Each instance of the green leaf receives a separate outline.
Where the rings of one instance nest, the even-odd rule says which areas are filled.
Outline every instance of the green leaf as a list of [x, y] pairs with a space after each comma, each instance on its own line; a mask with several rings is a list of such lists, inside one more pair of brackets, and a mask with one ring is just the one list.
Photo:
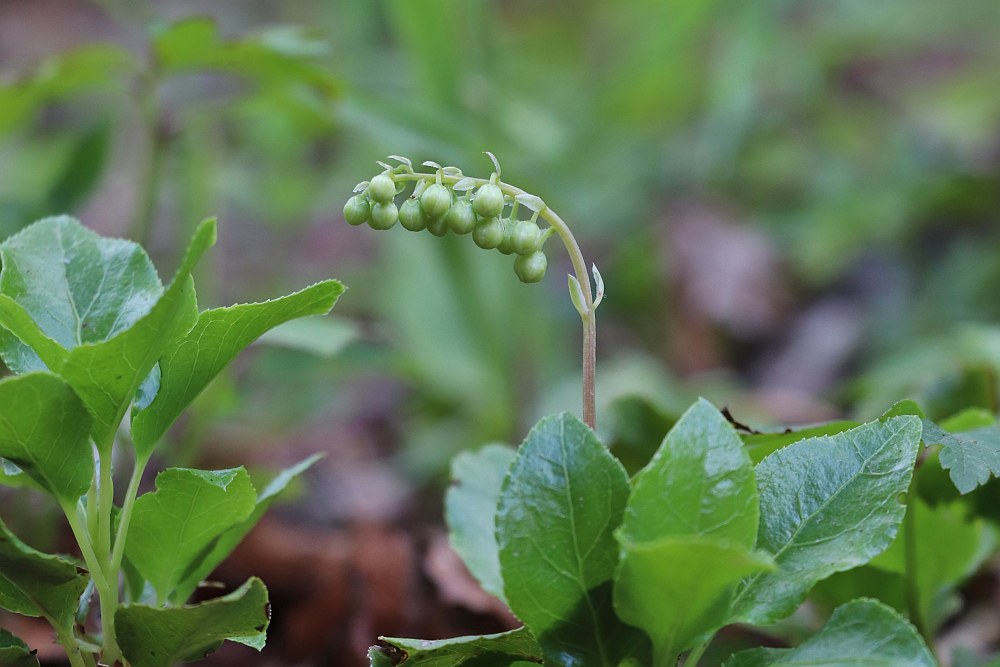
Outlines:
[[134, 67], [135, 57], [124, 49], [108, 44], [90, 44], [58, 56], [46, 58], [32, 75], [11, 85], [0, 87], [0, 134], [6, 133], [26, 120], [41, 118], [44, 107], [53, 101], [84, 91], [109, 87], [119, 76]]
[[0, 520], [0, 607], [16, 613], [28, 616], [43, 616], [61, 633], [71, 633], [81, 596], [86, 588], [88, 579], [74, 563], [57, 556], [43, 553], [23, 544]]
[[85, 407], [71, 388], [59, 378], [48, 373], [32, 373], [0, 381], [0, 456], [16, 465], [39, 486], [51, 494], [65, 507], [73, 507], [79, 498], [87, 492], [92, 482], [94, 462], [90, 441], [90, 417]]
[[215, 239], [215, 221], [209, 220], [200, 225], [170, 286], [164, 291], [149, 258], [138, 244], [119, 239], [105, 239], [80, 225], [77, 221], [66, 216], [39, 221], [1, 244], [0, 309], [0, 355], [17, 374], [46, 367], [69, 382], [93, 416], [92, 435], [102, 454], [106, 454], [128, 406], [154, 366], [165, 345], [194, 325], [197, 314], [193, 285], [189, 275], [195, 263]]
[[257, 498], [253, 511], [249, 518], [222, 533], [200, 557], [196, 559], [181, 582], [177, 585], [174, 597], [179, 601], [186, 601], [197, 587], [233, 550], [260, 520], [280, 493], [296, 478], [307, 470], [323, 456], [313, 455], [282, 471], [271, 480]]
[[434, 641], [380, 637], [380, 645], [369, 648], [370, 664], [374, 667], [383, 664], [418, 667], [505, 667], [524, 664], [542, 664], [541, 650], [529, 632], [524, 627], [507, 632], [477, 636], [470, 636]]
[[963, 495], [986, 483], [993, 476], [1000, 476], [1000, 427], [990, 426], [956, 434], [949, 433], [930, 420], [924, 419], [923, 439], [927, 446], [941, 445], [943, 448], [939, 455], [941, 466], [947, 470], [952, 481]]
[[303, 48], [307, 43], [305, 34], [292, 35], [275, 32], [234, 40], [222, 40], [216, 25], [212, 20], [198, 17], [177, 22], [156, 33], [153, 42], [153, 50], [159, 67], [164, 73], [175, 74], [192, 71], [218, 70], [247, 77], [261, 84], [280, 86], [304, 84], [326, 97], [336, 93], [337, 83], [327, 69], [311, 62], [310, 56], [316, 55], [316, 40], [309, 41], [309, 48]]
[[698, 638], [717, 629], [727, 621], [734, 592], [740, 581], [747, 575], [773, 569], [772, 559], [765, 553], [749, 553], [743, 546], [731, 546], [712, 538], [690, 536], [672, 537], [639, 544], [621, 540], [622, 558], [616, 579], [614, 593], [615, 607], [619, 617], [627, 623], [642, 628], [652, 640], [656, 665], [675, 665], [680, 653], [694, 646]]
[[237, 590], [225, 596], [196, 605], [171, 608], [160, 608], [141, 605], [120, 606], [115, 616], [118, 641], [124, 655], [133, 667], [170, 667], [178, 662], [201, 658], [227, 639], [250, 646], [259, 650], [263, 647], [270, 615], [267, 591], [263, 583], [257, 578], [251, 578]]
[[35, 654], [24, 642], [14, 635], [0, 627], [0, 667], [38, 667], [39, 663]]
[[314, 285], [293, 294], [270, 301], [208, 310], [200, 314], [194, 327], [184, 335], [169, 341], [159, 359], [160, 381], [158, 392], [149, 407], [135, 411], [132, 420], [132, 437], [140, 456], [147, 455], [170, 426], [190, 403], [239, 352], [266, 331], [280, 324], [296, 318], [328, 312], [344, 289], [338, 281], [328, 280]]
[[[139, 245], [126, 240], [103, 238], [67, 215], [39, 220], [0, 244], [0, 257], [3, 267], [0, 277], [0, 293], [16, 301], [44, 335], [68, 351], [82, 344], [105, 341], [130, 327], [148, 312], [163, 291], [152, 263]], [[42, 358], [26, 344], [34, 346], [39, 339], [35, 334], [23, 342], [4, 330], [0, 335], [0, 354], [10, 369], [16, 373], [45, 369], [45, 364], [62, 363], [65, 358], [51, 357], [50, 345], [40, 343]], [[5, 328], [16, 314], [8, 303], [3, 309]], [[23, 325], [18, 325], [15, 333], [26, 330]]]
[[725, 663], [723, 667], [804, 667], [808, 666], [879, 667], [937, 667], [935, 662], [923, 641], [912, 625], [892, 609], [872, 600], [860, 599], [839, 607], [820, 631], [795, 649], [754, 649], [738, 653]]
[[135, 503], [124, 551], [129, 562], [152, 586], [161, 602], [166, 600], [169, 593], [188, 576], [189, 570], [199, 562], [204, 553], [222, 533], [246, 520], [256, 508], [256, 494], [248, 473], [241, 467], [227, 470], [213, 471], [173, 468], [161, 472], [156, 479], [156, 491], [139, 497]]
[[793, 429], [777, 433], [755, 433], [743, 435], [742, 440], [751, 459], [754, 463], [758, 463], [775, 451], [794, 443], [809, 438], [833, 435], [860, 426], [860, 422], [840, 420], [803, 428]]
[[277, 326], [261, 335], [259, 342], [273, 346], [291, 349], [326, 359], [335, 357], [346, 347], [360, 337], [360, 328], [356, 322], [346, 318], [314, 316], [288, 322]]
[[69, 381], [88, 407], [94, 419], [93, 438], [103, 453], [109, 448], [127, 409], [164, 350], [175, 339], [188, 331], [196, 323], [197, 309], [191, 272], [203, 253], [216, 242], [216, 228], [215, 219], [208, 219], [199, 225], [170, 284], [145, 315], [119, 334], [97, 343], [81, 345], [71, 350], [59, 374]]
[[920, 440], [921, 426], [917, 416], [901, 416], [860, 426], [840, 434], [801, 441], [773, 453], [756, 467], [761, 509], [761, 524], [756, 547], [773, 554], [778, 570], [749, 578], [734, 601], [734, 620], [760, 624], [772, 623], [792, 613], [816, 582], [834, 573], [864, 564], [891, 544], [906, 510], [899, 498], [908, 489]]
[[453, 459], [451, 470], [452, 485], [447, 492], [445, 500], [445, 511], [451, 545], [462, 558], [469, 571], [479, 582], [485, 591], [503, 599], [503, 579], [501, 574], [495, 530], [497, 505], [504, 479], [516, 455], [516, 451], [506, 445], [490, 444], [475, 452], [462, 452]]
[[[912, 495], [906, 511], [913, 512], [915, 569], [919, 605], [924, 619], [935, 628], [957, 609], [959, 603], [954, 597], [955, 589], [976, 571], [995, 549], [997, 538], [996, 534], [983, 520], [967, 520], [961, 503], [931, 507]], [[905, 536], [910, 524], [908, 520], [902, 526], [896, 539], [888, 549], [870, 562], [871, 567], [906, 576]]]
[[622, 536], [627, 542], [642, 543], [670, 536], [694, 536], [709, 537], [749, 549], [754, 545], [758, 528], [759, 508], [753, 467], [740, 439], [731, 425], [712, 405], [702, 399], [689, 408], [667, 435], [653, 459], [635, 477], [622, 524]]
[[629, 490], [626, 472], [588, 428], [574, 416], [564, 414], [543, 419], [533, 428], [519, 450], [501, 490], [496, 517], [496, 531], [505, 598], [513, 612], [524, 622], [542, 647], [547, 662], [564, 665], [577, 664], [600, 667], [617, 665], [641, 640], [638, 633], [623, 625], [613, 613], [612, 581], [618, 560], [618, 548], [612, 533], [620, 523]]

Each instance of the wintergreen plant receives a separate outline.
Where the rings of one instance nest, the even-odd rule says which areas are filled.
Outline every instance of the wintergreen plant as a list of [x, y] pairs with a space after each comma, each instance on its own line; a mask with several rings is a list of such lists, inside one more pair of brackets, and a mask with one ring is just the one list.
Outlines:
[[[377, 162], [383, 171], [368, 181], [359, 182], [344, 207], [344, 220], [355, 226], [367, 223], [371, 228], [382, 231], [390, 229], [398, 222], [409, 231], [427, 231], [439, 237], [446, 234], [469, 235], [478, 247], [516, 256], [512, 265], [516, 275], [523, 283], [536, 283], [542, 280], [547, 270], [547, 257], [542, 246], [554, 234], [563, 242], [575, 272], [568, 276], [570, 295], [583, 324], [583, 419], [593, 429], [596, 421], [595, 378], [597, 330], [596, 311], [604, 296], [604, 280], [594, 264], [591, 268], [594, 281], [593, 293], [584, 258], [577, 242], [566, 222], [539, 197], [500, 180], [501, 170], [498, 160], [492, 153], [486, 153], [495, 168], [489, 178], [466, 177], [458, 167], [444, 166], [428, 161], [422, 164], [435, 170], [429, 173], [416, 172], [410, 159], [399, 156], [389, 156], [398, 164], [394, 167], [384, 162]], [[413, 187], [408, 198], [398, 207], [394, 201], [412, 183]], [[530, 213], [527, 220], [520, 218], [522, 207]], [[539, 227], [539, 220], [548, 225], [544, 230]]]
[[[65, 515], [83, 558], [42, 553], [25, 544], [0, 521], [0, 608], [48, 620], [73, 667], [122, 664], [137, 667], [166, 667], [182, 660], [198, 659], [227, 639], [262, 649], [269, 618], [268, 593], [256, 577], [224, 596], [187, 606], [191, 594], [250, 530], [277, 495], [316, 459], [310, 458], [280, 473], [258, 492], [244, 467], [223, 470], [167, 469], [156, 475], [156, 490], [139, 496], [139, 484], [161, 438], [194, 398], [245, 347], [266, 331], [293, 318], [328, 313], [344, 288], [331, 279], [275, 300], [199, 311], [191, 271], [216, 238], [216, 221], [207, 219], [197, 229], [172, 280], [164, 287], [144, 250], [135, 242], [101, 237], [67, 216], [42, 219], [0, 244], [0, 355], [14, 376], [0, 381], [0, 484], [33, 487], [51, 496]], [[5, 633], [0, 651], [2, 664], [38, 664], [25, 643]], [[127, 488], [116, 497], [114, 467], [132, 464]], [[90, 611], [96, 597], [100, 612]]]
[[[768, 626], [790, 617], [822, 580], [868, 566], [902, 576], [906, 593], [900, 602], [876, 588], [837, 606], [823, 627], [793, 649], [756, 648], [729, 655], [723, 667], [815, 665], [926, 667], [935, 666], [934, 629], [943, 619], [936, 606], [996, 548], [991, 535], [954, 523], [949, 530], [961, 549], [975, 553], [957, 567], [943, 568], [928, 558], [938, 537], [916, 489], [936, 469], [957, 494], [968, 494], [1000, 472], [1000, 429], [993, 414], [963, 413], [942, 426], [926, 419], [918, 405], [904, 400], [876, 420], [865, 423], [842, 421], [803, 430], [769, 434], [751, 431], [700, 399], [675, 422], [645, 466], [632, 476], [593, 432], [593, 374], [594, 312], [604, 288], [596, 268], [597, 297], [590, 296], [584, 262], [566, 224], [537, 197], [501, 181], [499, 165], [488, 179], [467, 178], [457, 169], [428, 162], [434, 173], [416, 173], [408, 159], [396, 157], [398, 163], [359, 185], [343, 210], [348, 223], [388, 230], [398, 221], [408, 230], [471, 235], [478, 246], [518, 254], [514, 272], [525, 282], [540, 281], [545, 269], [525, 271], [525, 258], [544, 257], [543, 244], [552, 233], [562, 237], [574, 265], [569, 290], [584, 322], [584, 423], [568, 413], [541, 419], [518, 449], [496, 444], [456, 457], [445, 506], [452, 544], [483, 588], [503, 601], [524, 625], [511, 632], [434, 641], [382, 637], [368, 652], [372, 666], [496, 667], [537, 664], [572, 667], [696, 666], [721, 628], [733, 623]], [[415, 183], [411, 196], [398, 208], [395, 201], [410, 182]], [[519, 205], [533, 211], [528, 221], [518, 219]]]

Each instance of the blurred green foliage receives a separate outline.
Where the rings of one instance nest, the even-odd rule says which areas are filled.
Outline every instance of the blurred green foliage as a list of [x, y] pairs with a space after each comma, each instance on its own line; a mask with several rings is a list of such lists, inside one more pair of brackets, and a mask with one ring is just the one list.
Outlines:
[[[822, 387], [827, 398], [870, 417], [904, 394], [914, 394], [938, 417], [970, 403], [996, 410], [996, 321], [1000, 314], [1000, 101], [994, 81], [1000, 64], [1000, 4], [986, 2], [769, 0], [735, 5], [717, 0], [649, 0], [282, 2], [201, 8], [214, 16], [187, 16], [181, 5], [104, 1], [99, 12], [105, 28], [100, 34], [65, 34], [66, 49], [31, 64], [16, 60], [10, 45], [0, 55], [0, 233], [7, 235], [41, 215], [67, 211], [174, 257], [193, 224], [209, 213], [242, 230], [206, 291], [212, 300], [286, 287], [302, 275], [325, 275], [330, 267], [352, 288], [342, 305], [364, 333], [341, 357], [310, 367], [330, 401], [310, 400], [315, 409], [351, 392], [352, 379], [373, 369], [411, 389], [397, 410], [403, 467], [419, 479], [440, 475], [452, 452], [484, 441], [517, 440], [538, 412], [576, 408], [576, 365], [576, 317], [555, 278], [532, 290], [509, 279], [507, 265], [457, 244], [396, 234], [378, 240], [340, 224], [340, 207], [354, 183], [375, 173], [374, 161], [392, 152], [459, 166], [469, 174], [489, 172], [484, 149], [499, 155], [507, 179], [543, 196], [574, 228], [609, 283], [600, 348], [609, 372], [603, 387], [617, 398], [615, 359], [637, 359], [651, 374], [649, 405], [619, 403], [607, 416], [627, 426], [632, 409], [663, 429], [674, 407], [699, 390], [718, 402], [737, 401], [754, 385], [753, 367], [780, 347], [798, 312], [831, 295], [845, 295], [862, 314], [862, 337], [843, 363], [860, 381]], [[677, 211], [691, 204], [721, 212], [729, 224], [766, 238], [792, 302], [764, 334], [747, 334], [713, 321], [709, 335], [722, 341], [715, 366], [736, 372], [678, 385], [665, 369], [678, 359], [676, 324], [688, 318], [670, 283], [677, 269], [669, 251]], [[302, 364], [283, 352], [265, 352], [263, 376]], [[302, 418], [302, 402], [273, 396], [271, 411]], [[618, 435], [625, 447], [644, 449], [627, 428]], [[95, 7], [70, 3], [65, 18]], [[24, 23], [25, 40], [44, 25]], [[18, 20], [16, 9], [7, 8], [2, 20]]]

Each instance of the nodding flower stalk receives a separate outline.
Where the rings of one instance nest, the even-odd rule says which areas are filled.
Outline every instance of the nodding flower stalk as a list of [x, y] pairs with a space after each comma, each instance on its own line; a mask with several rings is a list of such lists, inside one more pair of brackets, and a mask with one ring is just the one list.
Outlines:
[[[499, 163], [492, 153], [487, 153], [495, 168], [489, 178], [467, 177], [457, 168], [424, 161], [423, 166], [433, 168], [432, 172], [415, 172], [411, 160], [398, 156], [390, 156], [398, 165], [377, 162], [383, 170], [370, 180], [359, 183], [344, 208], [344, 218], [352, 225], [367, 224], [375, 230], [390, 230], [397, 222], [408, 231], [427, 231], [439, 237], [448, 234], [469, 235], [478, 247], [515, 256], [513, 271], [523, 283], [541, 282], [547, 268], [547, 258], [543, 250], [544, 243], [553, 235], [560, 237], [571, 261], [574, 272], [567, 277], [571, 299], [581, 317], [583, 329], [583, 420], [593, 429], [596, 425], [595, 390], [596, 340], [596, 310], [604, 295], [604, 282], [596, 266], [592, 266], [593, 286], [579, 245], [566, 222], [540, 198], [502, 180]], [[412, 182], [413, 188], [408, 197], [397, 207], [396, 200]], [[526, 219], [518, 214], [527, 210]], [[538, 222], [549, 225], [543, 229]]]

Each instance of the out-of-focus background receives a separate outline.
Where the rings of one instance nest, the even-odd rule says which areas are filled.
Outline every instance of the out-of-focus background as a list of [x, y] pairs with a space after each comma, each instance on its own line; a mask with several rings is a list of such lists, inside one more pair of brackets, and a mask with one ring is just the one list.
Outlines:
[[[512, 620], [468, 581], [445, 539], [440, 503], [453, 454], [492, 441], [518, 442], [536, 418], [557, 410], [579, 411], [579, 320], [566, 294], [567, 260], [551, 241], [549, 275], [539, 286], [517, 283], [507, 258], [478, 250], [468, 239], [349, 227], [341, 210], [354, 185], [380, 171], [375, 163], [391, 153], [458, 166], [469, 175], [489, 176], [488, 149], [500, 157], [504, 179], [539, 195], [567, 220], [608, 284], [599, 333], [599, 429], [625, 459], [649, 449], [649, 432], [662, 432], [698, 394], [758, 427], [877, 415], [899, 398], [916, 397], [935, 418], [973, 404], [996, 412], [1000, 325], [1000, 3], [977, 0], [764, 0], [736, 4], [718, 0], [276, 0], [162, 1], [0, 0], [0, 237], [47, 215], [69, 212], [97, 231], [141, 240], [167, 276], [197, 221], [218, 215], [221, 240], [196, 278], [203, 307], [273, 297], [329, 276], [350, 286], [334, 313], [253, 347], [201, 398], [159, 454], [159, 464], [276, 469], [317, 451], [327, 455], [217, 575], [230, 584], [259, 573], [270, 586], [275, 615], [264, 653], [226, 645], [209, 665], [364, 665], [364, 650], [379, 635], [434, 637], [504, 629]], [[58, 519], [38, 496], [4, 494], [3, 519], [36, 546], [56, 548], [64, 537]], [[15, 628], [48, 660], [56, 655], [44, 625]]]

